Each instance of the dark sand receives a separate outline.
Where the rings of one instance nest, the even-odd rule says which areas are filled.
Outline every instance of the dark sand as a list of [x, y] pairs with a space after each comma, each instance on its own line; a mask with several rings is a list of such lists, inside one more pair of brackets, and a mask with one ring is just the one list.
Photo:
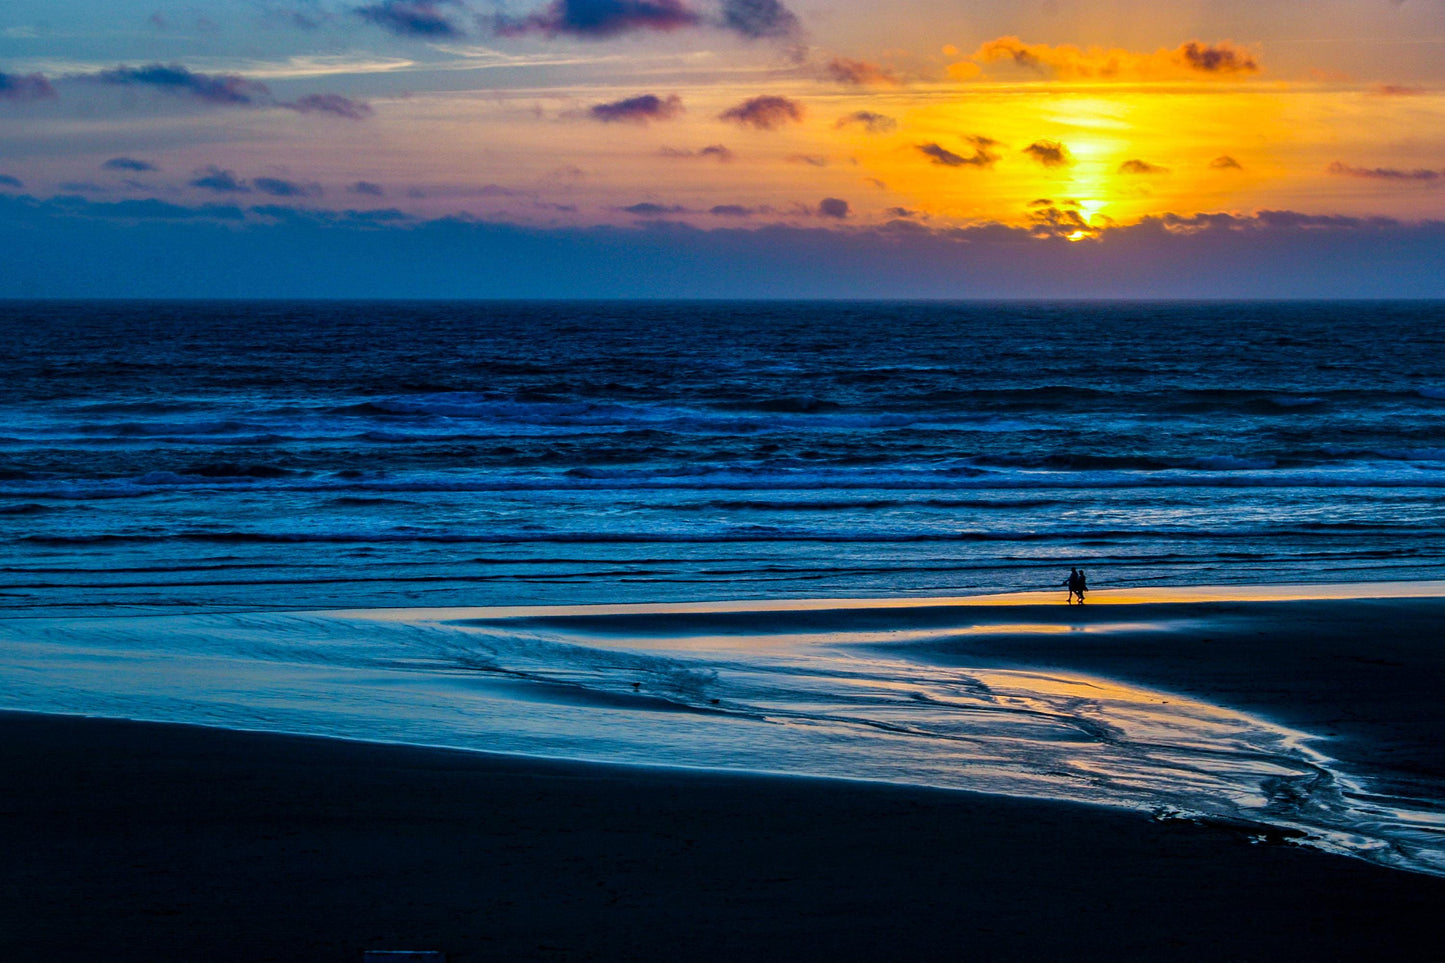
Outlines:
[[[363, 949], [442, 949], [450, 960], [1204, 960], [1445, 960], [1445, 881], [1276, 843], [1251, 843], [1244, 831], [1152, 820], [1144, 815], [1083, 806], [854, 783], [599, 766], [173, 726], [0, 713], [0, 958], [93, 961], [360, 960]], [[1445, 600], [1380, 602], [1208, 603], [1077, 608], [1028, 606], [979, 614], [999, 625], [1064, 620], [1077, 625], [1189, 618], [1190, 626], [1097, 633], [969, 635], [933, 647], [940, 662], [1063, 666], [1208, 698], [1339, 737], [1321, 747], [1343, 759], [1383, 762], [1425, 779], [1442, 775]]]

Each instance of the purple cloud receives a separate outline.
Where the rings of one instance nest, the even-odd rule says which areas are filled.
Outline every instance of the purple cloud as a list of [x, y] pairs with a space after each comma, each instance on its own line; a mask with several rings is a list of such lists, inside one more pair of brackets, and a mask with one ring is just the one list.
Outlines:
[[0, 71], [0, 100], [24, 101], [51, 98], [57, 96], [49, 81], [40, 72], [25, 75], [11, 74]]
[[1227, 155], [1222, 155], [1211, 160], [1208, 165], [1211, 169], [1220, 170], [1242, 170], [1243, 168], [1239, 162], [1231, 156]]
[[105, 170], [132, 172], [144, 172], [158, 170], [154, 165], [142, 160], [126, 157], [115, 157], [104, 162], [101, 166]]
[[252, 184], [256, 190], [268, 195], [278, 197], [299, 197], [318, 196], [323, 193], [319, 185], [305, 185], [283, 179], [267, 177], [258, 177], [253, 179]]
[[337, 94], [310, 94], [291, 102], [282, 102], [279, 106], [302, 113], [326, 113], [347, 119], [362, 120], [372, 115], [373, 109], [369, 104]]
[[1260, 69], [1258, 64], [1248, 52], [1235, 47], [1226, 42], [1217, 45], [1201, 44], [1196, 41], [1190, 41], [1179, 48], [1178, 53], [1184, 63], [1192, 69], [1207, 73], [1225, 74], [1230, 73], [1254, 73]]
[[735, 204], [722, 204], [714, 206], [710, 209], [709, 213], [715, 216], [744, 218], [753, 216], [757, 212], [755, 209]]
[[679, 149], [665, 146], [658, 151], [663, 157], [679, 158], [710, 158], [725, 163], [734, 159], [734, 153], [723, 144], [712, 144], [704, 147], [696, 151]]
[[835, 124], [835, 128], [842, 128], [852, 125], [859, 125], [863, 127], [870, 133], [885, 133], [893, 131], [897, 127], [897, 123], [893, 118], [883, 114], [865, 110], [859, 110], [839, 118]]
[[721, 26], [745, 37], [753, 39], [773, 38], [780, 39], [794, 39], [801, 35], [801, 28], [797, 17], [777, 0], [723, 0]]
[[1039, 140], [1023, 149], [1023, 153], [1027, 153], [1046, 168], [1055, 168], [1065, 166], [1072, 163], [1072, 157], [1066, 146], [1059, 142], [1044, 140]]
[[987, 150], [987, 146], [996, 143], [988, 138], [968, 138], [975, 146], [974, 154], [967, 156], [963, 156], [947, 149], [936, 143], [916, 145], [916, 149], [930, 158], [935, 165], [955, 168], [969, 166], [979, 168], [991, 168], [999, 158], [997, 154]]
[[385, 190], [382, 185], [367, 181], [357, 181], [347, 187], [349, 193], [360, 195], [378, 197], [384, 196]]
[[192, 71], [180, 65], [151, 64], [143, 67], [122, 66], [82, 76], [81, 79], [116, 86], [146, 86], [194, 97], [207, 103], [237, 106], [255, 106], [271, 103], [270, 91], [264, 84], [235, 75], [222, 74], [212, 75]]
[[818, 211], [819, 216], [837, 219], [845, 219], [849, 216], [850, 208], [846, 200], [834, 197], [825, 197], [819, 202]]
[[426, 38], [454, 38], [463, 36], [465, 31], [448, 18], [440, 8], [460, 5], [454, 0], [379, 0], [381, 1], [352, 9], [354, 14], [371, 23], [399, 36]]
[[0, 186], [11, 187], [18, 189], [23, 189], [24, 185], [22, 181], [14, 176], [8, 175], [0, 174]]
[[507, 36], [539, 33], [548, 36], [567, 35], [584, 38], [604, 38], [639, 31], [671, 31], [696, 25], [702, 22], [702, 18], [677, 0], [555, 0], [543, 10], [523, 18], [495, 17], [494, 32]]
[[1407, 181], [1435, 181], [1443, 175], [1441, 171], [1429, 169], [1364, 168], [1349, 166], [1337, 161], [1329, 165], [1328, 172], [1332, 174], [1368, 179]]
[[233, 172], [219, 168], [215, 166], [211, 166], [200, 172], [198, 177], [189, 182], [190, 186], [196, 187], [218, 193], [250, 193], [251, 189], [244, 181], [236, 178]]
[[1169, 168], [1157, 165], [1138, 159], [1129, 159], [1120, 164], [1117, 172], [1123, 174], [1150, 176], [1168, 174]]
[[613, 102], [594, 105], [589, 110], [590, 117], [603, 122], [624, 122], [644, 125], [655, 120], [669, 120], [681, 115], [684, 111], [681, 99], [676, 95], [671, 95], [664, 99], [651, 94], [646, 94]]
[[644, 217], [658, 217], [670, 214], [684, 213], [686, 209], [680, 206], [672, 205], [664, 205], [648, 202], [643, 202], [620, 208], [624, 212]]
[[719, 114], [719, 119], [735, 122], [741, 126], [762, 130], [775, 130], [789, 123], [801, 123], [805, 111], [800, 103], [781, 96], [764, 95], [749, 99]]

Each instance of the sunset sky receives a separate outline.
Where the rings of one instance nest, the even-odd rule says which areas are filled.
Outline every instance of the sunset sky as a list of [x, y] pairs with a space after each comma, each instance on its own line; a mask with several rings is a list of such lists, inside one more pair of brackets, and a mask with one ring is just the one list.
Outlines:
[[[0, 10], [0, 213], [14, 270], [0, 294], [205, 293], [337, 294], [385, 260], [389, 238], [402, 259], [426, 260], [438, 294], [548, 294], [534, 257], [612, 282], [557, 288], [561, 294], [727, 294], [723, 278], [745, 272], [738, 295], [828, 294], [827, 274], [874, 277], [839, 293], [936, 296], [1070, 294], [1069, 276], [1081, 294], [1190, 294], [1238, 281], [1237, 294], [1320, 294], [1439, 295], [1445, 198], [1445, 4], [1438, 0], [1091, 0], [832, 2], [757, 0], [204, 0], [10, 0]], [[320, 246], [330, 283], [245, 283], [235, 253], [261, 259]], [[667, 278], [624, 277], [643, 258], [672, 257]], [[173, 272], [139, 260], [137, 246], [166, 261], [168, 244], [180, 259]], [[421, 280], [357, 293], [426, 294]], [[1152, 276], [1138, 267], [1141, 249], [1164, 259]], [[495, 256], [510, 249], [522, 263], [500, 270]], [[700, 272], [678, 283], [680, 264]]]

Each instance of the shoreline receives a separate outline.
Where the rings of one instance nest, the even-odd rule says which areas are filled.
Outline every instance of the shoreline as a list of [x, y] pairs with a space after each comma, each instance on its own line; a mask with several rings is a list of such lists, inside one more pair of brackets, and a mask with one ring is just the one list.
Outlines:
[[1435, 919], [1445, 881], [1284, 845], [1249, 843], [1247, 831], [1169, 821], [1100, 807], [902, 786], [554, 761], [184, 726], [0, 712], [0, 758], [11, 777], [0, 784], [0, 838], [10, 866], [0, 907], [0, 949], [52, 959], [263, 959], [356, 960], [364, 949], [435, 949], [452, 961], [519, 959], [735, 959], [743, 955], [835, 961], [920, 958], [1231, 958], [1433, 959], [1445, 950]]

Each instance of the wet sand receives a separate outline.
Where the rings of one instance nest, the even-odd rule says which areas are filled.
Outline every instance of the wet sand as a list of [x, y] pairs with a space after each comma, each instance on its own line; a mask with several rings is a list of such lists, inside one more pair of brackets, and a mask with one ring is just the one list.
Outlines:
[[1440, 959], [1445, 951], [1437, 913], [1445, 901], [1445, 881], [1274, 843], [1252, 843], [1242, 834], [1084, 806], [875, 785], [588, 765], [187, 727], [10, 714], [0, 717], [0, 850], [6, 854], [0, 910], [0, 949], [9, 960], [359, 960], [365, 949], [440, 949], [451, 961], [524, 960], [1370, 959]]
[[[1146, 815], [1079, 805], [836, 781], [607, 766], [189, 727], [0, 712], [0, 950], [7, 959], [84, 960], [359, 961], [365, 949], [440, 949], [451, 960], [949, 960], [954, 959], [1445, 960], [1445, 938], [1437, 922], [1445, 881], [1251, 837], [1248, 829], [1155, 821]], [[1000, 606], [976, 618], [997, 628], [927, 644], [939, 663], [1057, 666], [1194, 694], [1334, 738], [1319, 747], [1361, 769], [1388, 767], [1404, 789], [1445, 775], [1444, 599]], [[959, 613], [923, 609], [913, 618], [958, 621]], [[1049, 625], [1066, 631], [1013, 631], [1017, 625]]]

